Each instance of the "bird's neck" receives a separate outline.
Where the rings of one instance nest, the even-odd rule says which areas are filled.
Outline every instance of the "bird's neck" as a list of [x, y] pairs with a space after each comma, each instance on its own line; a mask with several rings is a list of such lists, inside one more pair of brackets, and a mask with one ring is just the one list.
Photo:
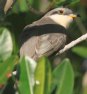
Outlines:
[[57, 14], [49, 16], [52, 20], [58, 24], [59, 24], [65, 27], [66, 28], [68, 28], [70, 24], [73, 20], [71, 17], [64, 15], [60, 15]]

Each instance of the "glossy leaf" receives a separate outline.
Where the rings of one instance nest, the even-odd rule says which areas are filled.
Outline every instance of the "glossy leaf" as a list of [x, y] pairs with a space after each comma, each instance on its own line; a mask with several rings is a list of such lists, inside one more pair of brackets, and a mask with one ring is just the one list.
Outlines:
[[72, 92], [74, 84], [74, 75], [72, 67], [69, 60], [67, 59], [66, 59], [62, 62], [61, 63], [53, 72], [53, 76], [54, 80], [53, 79], [54, 83], [53, 86], [55, 86], [55, 89], [57, 85], [57, 89], [56, 94], [72, 94]]
[[17, 57], [10, 57], [9, 59], [2, 63], [0, 63], [0, 85], [4, 85], [7, 81], [10, 76], [11, 78], [11, 75], [17, 60]]
[[51, 80], [51, 68], [50, 63], [47, 58], [43, 57], [39, 60], [39, 61], [36, 68], [35, 74], [35, 78], [36, 84], [34, 90], [34, 94], [49, 94], [50, 90]]
[[28, 11], [28, 7], [26, 1], [27, 0], [17, 0], [14, 5], [12, 9], [12, 13], [15, 13], [24, 12]]
[[[33, 94], [33, 86], [34, 86], [34, 75], [33, 75], [34, 74], [35, 67], [33, 68], [33, 66], [29, 64], [32, 64], [33, 62], [34, 66], [36, 66], [36, 62], [33, 61], [33, 60], [25, 57], [25, 58], [22, 58], [20, 62], [20, 77], [18, 82], [18, 87], [21, 94]], [[32, 66], [32, 67], [31, 66]], [[32, 69], [33, 68], [33, 69]]]
[[[35, 0], [17, 0], [16, 3], [14, 5], [12, 10], [13, 13], [15, 12], [15, 13], [23, 12], [24, 13], [24, 12], [28, 12], [29, 13], [30, 12], [29, 9], [30, 7], [34, 8], [35, 10], [40, 10], [41, 9], [40, 3], [41, 4], [41, 0], [37, 0], [36, 2]], [[28, 1], [30, 1], [28, 2]], [[29, 4], [28, 4], [29, 3]], [[30, 5], [30, 6], [29, 5]]]
[[13, 49], [13, 45], [11, 35], [8, 29], [4, 28], [0, 28], [0, 33], [1, 31], [0, 38], [0, 61], [5, 60], [11, 56]]
[[19, 7], [21, 12], [24, 12], [28, 10], [28, 9], [27, 5], [26, 0], [18, 0]]

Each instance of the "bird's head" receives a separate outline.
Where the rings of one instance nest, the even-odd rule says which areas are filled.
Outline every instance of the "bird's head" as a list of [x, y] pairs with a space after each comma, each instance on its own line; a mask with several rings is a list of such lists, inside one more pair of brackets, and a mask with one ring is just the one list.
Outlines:
[[64, 8], [58, 8], [54, 9], [49, 12], [45, 15], [45, 17], [49, 17], [50, 18], [55, 22], [58, 24], [59, 24], [65, 27], [66, 28], [68, 28], [70, 24], [73, 20], [74, 19], [78, 16], [72, 12], [74, 11], [70, 10], [72, 9]]

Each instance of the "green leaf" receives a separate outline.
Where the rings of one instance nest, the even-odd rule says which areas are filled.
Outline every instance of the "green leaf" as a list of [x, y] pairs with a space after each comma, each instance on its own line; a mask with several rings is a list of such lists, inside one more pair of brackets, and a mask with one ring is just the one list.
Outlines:
[[27, 3], [26, 5], [26, 0], [18, 0], [19, 7], [21, 12], [24, 12], [28, 10]]
[[51, 68], [50, 63], [47, 58], [43, 57], [38, 61], [38, 62], [35, 73], [35, 78], [36, 84], [34, 90], [34, 94], [49, 94], [50, 92], [51, 78]]
[[72, 5], [72, 7], [76, 5], [81, 1], [79, 0], [74, 0], [76, 1], [70, 0], [56, 0], [55, 3], [55, 5], [59, 6], [57, 7], [61, 6], [66, 5], [71, 7]]
[[84, 58], [87, 58], [87, 47], [78, 46], [73, 48], [72, 47], [72, 51], [78, 55]]
[[[12, 38], [11, 38], [11, 35], [8, 29], [5, 28], [0, 28], [0, 33], [2, 34], [0, 35], [0, 61], [6, 60], [7, 58], [9, 58], [11, 55], [13, 50]], [[2, 32], [2, 33], [1, 33]]]
[[40, 7], [40, 1], [42, 0], [36, 0], [38, 1], [33, 0], [32, 7], [36, 8], [34, 9], [39, 9]]
[[53, 82], [54, 80], [53, 85], [54, 87], [56, 84], [57, 88], [56, 94], [72, 94], [72, 92], [74, 84], [74, 75], [72, 67], [70, 61], [67, 59], [66, 59], [62, 62], [61, 63], [53, 72], [53, 77], [54, 79]]
[[29, 9], [27, 5], [26, 0], [17, 0], [12, 9], [12, 13], [16, 13], [29, 11]]
[[[22, 58], [20, 62], [20, 78], [18, 84], [19, 90], [21, 94], [33, 94], [34, 78], [34, 71], [36, 66], [36, 62], [35, 62], [31, 59], [27, 57], [23, 58]], [[34, 65], [31, 65], [32, 64]], [[31, 68], [31, 66], [32, 66], [32, 67]]]
[[80, 3], [80, 0], [75, 0], [73, 3], [73, 0], [70, 1], [72, 1], [69, 5], [70, 7], [74, 7]]
[[[30, 4], [31, 6], [31, 7], [35, 8], [36, 9], [40, 9], [40, 0], [34, 1], [36, 0], [17, 0], [13, 7], [12, 11], [13, 13], [16, 12], [14, 13], [25, 12], [29, 12], [29, 8], [30, 6], [27, 6]], [[28, 5], [26, 1], [29, 1], [29, 3]]]
[[10, 57], [9, 59], [2, 63], [0, 63], [0, 85], [1, 85], [5, 84], [10, 76], [11, 76], [12, 72], [17, 60], [17, 57], [12, 57], [14, 56]]

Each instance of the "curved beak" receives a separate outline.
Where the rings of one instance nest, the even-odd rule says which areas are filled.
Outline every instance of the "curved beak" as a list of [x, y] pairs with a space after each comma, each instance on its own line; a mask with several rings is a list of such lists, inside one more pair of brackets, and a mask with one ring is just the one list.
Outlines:
[[73, 18], [74, 19], [78, 17], [82, 17], [78, 14], [77, 15], [75, 14], [70, 14], [69, 16]]

